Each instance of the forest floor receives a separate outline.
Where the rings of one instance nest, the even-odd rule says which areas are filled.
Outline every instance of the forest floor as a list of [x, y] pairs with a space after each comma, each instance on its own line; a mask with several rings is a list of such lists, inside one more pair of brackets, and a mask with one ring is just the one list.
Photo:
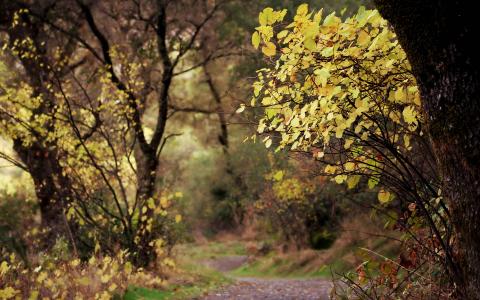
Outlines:
[[299, 263], [306, 258], [301, 255], [290, 256], [280, 255], [275, 250], [264, 256], [255, 255], [249, 252], [249, 246], [240, 241], [211, 241], [201, 244], [196, 243], [179, 245], [176, 249], [177, 270], [172, 274], [165, 289], [157, 290], [131, 286], [122, 299], [129, 300], [150, 299], [154, 300], [183, 299], [215, 300], [226, 299], [250, 300], [261, 299], [271, 300], [302, 299], [329, 299], [329, 295], [332, 285], [329, 271], [323, 268], [309, 269], [298, 268]]
[[[341, 235], [330, 248], [322, 250], [305, 249], [300, 251], [286, 251], [283, 247], [275, 246], [273, 241], [253, 239], [239, 239], [237, 235], [211, 240], [206, 239], [178, 245], [174, 249], [174, 256], [177, 266], [173, 273], [168, 276], [168, 284], [161, 291], [131, 286], [125, 295], [124, 300], [151, 299], [198, 299], [202, 300], [221, 299], [273, 299], [328, 299], [335, 279], [353, 269], [366, 259], [365, 248], [388, 257], [395, 257], [398, 253], [398, 244], [392, 240], [349, 229], [361, 228], [367, 232], [375, 232], [375, 228], [362, 228], [360, 224], [363, 219], [356, 218], [347, 225]], [[342, 293], [342, 287], [340, 283], [336, 288], [336, 292]]]

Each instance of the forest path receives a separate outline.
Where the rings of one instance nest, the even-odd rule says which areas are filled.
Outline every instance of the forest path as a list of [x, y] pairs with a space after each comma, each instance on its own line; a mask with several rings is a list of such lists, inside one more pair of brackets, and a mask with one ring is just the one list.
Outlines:
[[[298, 279], [276, 278], [272, 279], [233, 277], [226, 275], [235, 280], [234, 284], [222, 287], [196, 299], [211, 300], [229, 299], [250, 300], [264, 299], [267, 300], [288, 300], [292, 299], [305, 300], [323, 300], [329, 299], [329, 294], [332, 287], [331, 281], [324, 279]], [[248, 256], [237, 255], [235, 256], [224, 256], [206, 260], [201, 262], [209, 267], [214, 268], [224, 273], [236, 269], [248, 261]]]

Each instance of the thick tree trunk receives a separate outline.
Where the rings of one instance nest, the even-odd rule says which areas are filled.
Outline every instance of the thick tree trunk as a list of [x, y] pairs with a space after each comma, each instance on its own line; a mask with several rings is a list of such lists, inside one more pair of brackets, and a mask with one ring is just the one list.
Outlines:
[[468, 2], [454, 1], [376, 0], [379, 11], [392, 24], [409, 59], [421, 93], [423, 106], [426, 113], [427, 129], [433, 143], [443, 180], [443, 192], [449, 202], [452, 213], [452, 218], [459, 240], [459, 253], [457, 259], [460, 270], [450, 270], [452, 277], [466, 299], [480, 299], [480, 68], [478, 51], [475, 44], [480, 32], [476, 15], [477, 9]]
[[54, 246], [55, 241], [59, 236], [63, 236], [70, 241], [75, 250], [75, 226], [67, 221], [64, 212], [69, 202], [73, 200], [72, 188], [69, 179], [63, 175], [62, 167], [60, 165], [53, 150], [43, 146], [36, 142], [28, 146], [24, 146], [21, 140], [14, 139], [14, 149], [22, 161], [27, 167], [30, 174], [34, 182], [35, 190], [39, 206], [43, 228], [48, 228], [48, 233], [44, 241], [46, 247]]

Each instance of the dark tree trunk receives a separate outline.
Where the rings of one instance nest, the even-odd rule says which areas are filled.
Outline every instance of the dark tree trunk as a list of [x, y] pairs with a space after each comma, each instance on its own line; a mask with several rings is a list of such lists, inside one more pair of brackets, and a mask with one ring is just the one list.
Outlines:
[[480, 32], [476, 14], [478, 10], [469, 2], [456, 1], [376, 0], [377, 7], [382, 15], [391, 22], [408, 57], [421, 92], [423, 107], [426, 113], [427, 130], [433, 143], [443, 181], [443, 191], [452, 211], [452, 218], [459, 240], [459, 252], [456, 258], [460, 269], [451, 268], [450, 273], [465, 298], [472, 299], [480, 299], [480, 73], [479, 56], [476, 44]]
[[[228, 175], [232, 177], [238, 187], [243, 191], [247, 191], [248, 189], [242, 177], [234, 169], [232, 162], [232, 157], [229, 151], [229, 138], [227, 121], [224, 109], [222, 105], [222, 98], [218, 89], [213, 80], [213, 79], [206, 66], [204, 68], [204, 74], [206, 78], [206, 82], [215, 101], [216, 105], [216, 113], [219, 119], [220, 131], [218, 136], [218, 140], [222, 148], [226, 161], [226, 166], [225, 170]], [[239, 195], [233, 195], [233, 200], [235, 205], [234, 209], [234, 220], [235, 224], [239, 225], [243, 224], [245, 212], [240, 200]]]
[[[155, 259], [155, 252], [151, 244], [152, 238], [152, 233], [147, 228], [148, 222], [153, 216], [153, 209], [145, 204], [148, 199], [154, 197], [155, 193], [155, 185], [157, 177], [158, 160], [154, 151], [146, 152], [141, 151], [141, 149], [137, 149], [135, 154], [137, 165], [137, 186], [136, 201], [140, 204], [139, 208], [146, 207], [146, 212], [141, 211], [137, 235], [139, 236], [139, 240], [132, 250], [136, 251], [135, 260], [136, 265], [144, 267], [149, 263]], [[147, 217], [146, 219], [142, 219], [143, 215]]]
[[68, 222], [64, 213], [68, 203], [73, 200], [71, 184], [68, 178], [63, 175], [62, 169], [55, 155], [55, 152], [37, 142], [25, 147], [20, 139], [14, 139], [14, 149], [22, 161], [26, 166], [34, 182], [35, 190], [39, 205], [43, 227], [48, 229], [48, 233], [45, 239], [45, 246], [50, 246], [54, 245], [55, 239], [60, 236], [63, 236], [72, 242], [72, 246], [75, 246], [74, 236], [76, 231], [73, 225]]
[[216, 109], [216, 113], [219, 119], [220, 127], [220, 133], [218, 136], [218, 140], [222, 147], [224, 154], [228, 156], [229, 145], [228, 132], [227, 121], [225, 116], [225, 112], [222, 105], [222, 98], [217, 88], [214, 83], [213, 79], [205, 66], [204, 69], [204, 73], [206, 78], [206, 82], [213, 97], [217, 106]]

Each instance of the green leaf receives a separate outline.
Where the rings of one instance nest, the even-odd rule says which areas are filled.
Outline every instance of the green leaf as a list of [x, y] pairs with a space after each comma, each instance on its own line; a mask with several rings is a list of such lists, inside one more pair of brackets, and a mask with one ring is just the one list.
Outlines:
[[370, 177], [368, 181], [368, 185], [369, 189], [373, 189], [378, 183], [379, 182], [378, 178], [374, 177]]

